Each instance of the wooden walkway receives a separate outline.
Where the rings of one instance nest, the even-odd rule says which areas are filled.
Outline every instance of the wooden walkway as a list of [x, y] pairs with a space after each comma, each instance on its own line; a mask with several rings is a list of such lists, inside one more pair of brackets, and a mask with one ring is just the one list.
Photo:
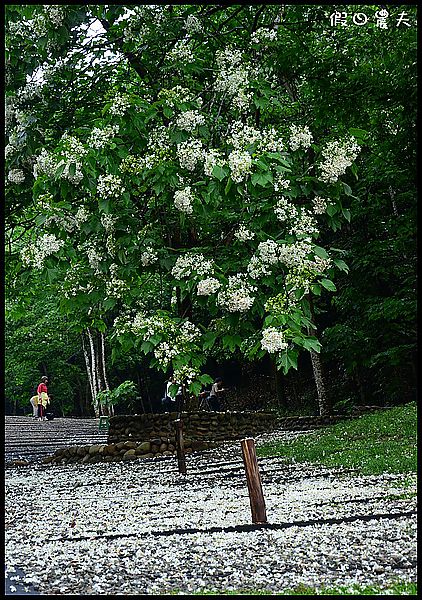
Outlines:
[[56, 418], [51, 421], [37, 422], [33, 417], [23, 416], [5, 416], [5, 465], [17, 460], [25, 460], [29, 462], [40, 462], [45, 456], [52, 455], [57, 449], [72, 446], [99, 444], [107, 442], [107, 430], [98, 431], [99, 419], [95, 418]]

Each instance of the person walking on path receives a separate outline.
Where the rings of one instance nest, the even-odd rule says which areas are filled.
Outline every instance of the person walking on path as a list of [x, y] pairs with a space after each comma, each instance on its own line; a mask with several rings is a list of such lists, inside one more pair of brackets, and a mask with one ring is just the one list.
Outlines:
[[48, 391], [47, 387], [48, 379], [45, 375], [41, 379], [41, 383], [39, 384], [37, 389], [38, 401], [38, 421], [46, 420], [45, 412], [47, 407], [50, 401], [48, 395]]

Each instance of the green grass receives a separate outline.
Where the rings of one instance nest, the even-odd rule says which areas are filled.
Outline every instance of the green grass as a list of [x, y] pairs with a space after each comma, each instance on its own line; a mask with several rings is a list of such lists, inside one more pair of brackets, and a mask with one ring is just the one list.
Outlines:
[[400, 473], [415, 473], [417, 466], [417, 451], [416, 447], [417, 427], [416, 403], [412, 402], [408, 404], [374, 412], [305, 434], [292, 441], [271, 443], [257, 447], [257, 456], [283, 456], [293, 461], [316, 463], [331, 467], [339, 467], [352, 468], [363, 474]]
[[[342, 586], [330, 588], [321, 588], [317, 589], [300, 584], [296, 588], [279, 593], [274, 593], [267, 591], [209, 591], [205, 590], [194, 592], [187, 595], [417, 595], [417, 584], [405, 582], [397, 581], [382, 587], [375, 585], [365, 586], [361, 586], [354, 584], [351, 586]], [[181, 591], [172, 591], [168, 595], [180, 595]]]

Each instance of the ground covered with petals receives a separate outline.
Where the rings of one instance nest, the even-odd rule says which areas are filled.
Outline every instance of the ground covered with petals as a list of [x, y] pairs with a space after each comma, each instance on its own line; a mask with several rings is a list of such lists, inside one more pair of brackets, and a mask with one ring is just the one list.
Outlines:
[[[416, 475], [389, 475], [363, 476], [353, 471], [287, 462], [281, 457], [258, 458], [268, 518], [268, 526], [253, 526], [239, 442], [232, 442], [199, 454], [187, 456], [187, 476], [179, 475], [175, 457], [119, 463], [62, 466], [38, 465], [6, 468], [6, 575], [13, 581], [44, 594], [191, 594], [203, 591], [226, 593], [249, 590], [283, 593], [302, 585], [316, 588], [349, 586], [352, 594], [354, 585], [387, 587], [393, 582], [416, 582]], [[282, 436], [301, 435], [284, 432]]]

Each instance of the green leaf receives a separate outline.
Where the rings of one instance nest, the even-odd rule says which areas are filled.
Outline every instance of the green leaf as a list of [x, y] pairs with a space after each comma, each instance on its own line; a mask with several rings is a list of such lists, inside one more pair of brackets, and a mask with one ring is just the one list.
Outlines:
[[343, 187], [346, 194], [347, 195], [351, 196], [352, 194], [352, 190], [349, 185], [344, 182], [342, 182]]
[[327, 290], [332, 291], [336, 291], [337, 288], [336, 287], [332, 281], [328, 279], [322, 279], [320, 282]]
[[334, 264], [341, 270], [345, 271], [347, 274], [349, 271], [349, 266], [341, 259], [333, 259]]
[[219, 165], [215, 165], [212, 171], [212, 175], [218, 179], [220, 181], [222, 181], [227, 175], [228, 174], [226, 170], [220, 166]]
[[317, 246], [314, 246], [313, 251], [315, 254], [321, 258], [328, 259], [329, 257], [329, 256], [325, 249], [321, 247]]
[[321, 295], [321, 286], [317, 284], [312, 284], [311, 287], [312, 293], [318, 296]]
[[349, 209], [345, 208], [342, 208], [342, 212], [347, 221], [350, 222], [351, 218], [351, 214]]

